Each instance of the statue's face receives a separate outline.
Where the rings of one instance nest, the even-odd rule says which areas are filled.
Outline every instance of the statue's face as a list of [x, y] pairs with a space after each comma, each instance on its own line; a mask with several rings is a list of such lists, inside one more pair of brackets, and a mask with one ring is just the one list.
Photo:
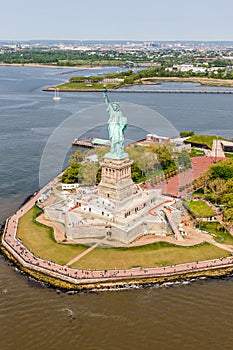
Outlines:
[[114, 110], [115, 111], [119, 111], [120, 109], [119, 104], [117, 102], [113, 102], [112, 105], [112, 106]]

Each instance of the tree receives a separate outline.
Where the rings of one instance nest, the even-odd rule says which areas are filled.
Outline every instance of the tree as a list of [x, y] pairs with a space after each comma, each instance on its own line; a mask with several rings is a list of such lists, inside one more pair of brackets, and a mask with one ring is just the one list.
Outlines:
[[79, 174], [79, 182], [85, 185], [96, 185], [96, 180], [98, 169], [98, 165], [95, 163], [89, 162], [85, 162], [81, 164]]
[[161, 166], [163, 170], [170, 170], [176, 168], [175, 162], [174, 161], [167, 146], [166, 145], [162, 145], [156, 144], [157, 145], [153, 145], [149, 146], [149, 150], [153, 153], [155, 153], [157, 156], [158, 161]]
[[76, 150], [70, 157], [69, 162], [70, 164], [80, 162], [82, 162], [85, 156], [86, 156], [86, 152], [83, 152], [79, 150]]
[[109, 152], [110, 150], [110, 146], [99, 146], [94, 149], [94, 153], [97, 154], [99, 162], [102, 161], [103, 158], [105, 154]]
[[180, 137], [184, 138], [185, 137], [193, 136], [195, 134], [193, 130], [189, 130], [191, 131], [181, 131], [180, 133]]
[[210, 198], [216, 203], [220, 202], [222, 196], [226, 190], [226, 182], [221, 178], [216, 178], [214, 179], [209, 181], [208, 186], [211, 192]]
[[159, 166], [159, 165], [156, 154], [152, 152], [147, 148], [142, 146], [136, 146], [134, 147], [128, 147], [127, 146], [126, 151], [129, 155], [130, 159], [134, 161], [141, 169], [145, 175], [148, 175], [154, 172]]
[[229, 159], [227, 160], [218, 162], [217, 164], [213, 166], [204, 173], [200, 178], [198, 182], [202, 186], [204, 190], [204, 194], [206, 198], [222, 206], [223, 214], [223, 219], [226, 224], [230, 229], [233, 223], [233, 159]]
[[65, 183], [69, 184], [74, 183], [78, 183], [79, 177], [80, 168], [80, 164], [77, 162], [73, 162], [70, 167], [67, 168], [64, 172], [62, 176], [62, 182]]
[[225, 166], [222, 166], [222, 164], [216, 165], [212, 167], [211, 176], [212, 179], [221, 178], [226, 180], [232, 178], [233, 176], [233, 166], [228, 166], [228, 164], [225, 164]]
[[179, 167], [184, 168], [190, 168], [191, 166], [191, 162], [189, 153], [186, 150], [182, 150], [184, 151], [175, 154], [175, 159], [178, 164]]
[[102, 171], [102, 167], [99, 166], [96, 174], [96, 184], [99, 184], [101, 180]]
[[233, 223], [233, 208], [231, 207], [232, 208], [228, 208], [224, 210], [223, 216], [224, 220], [227, 224], [227, 227], [228, 225], [230, 229], [231, 228]]
[[133, 163], [131, 167], [131, 176], [134, 183], [139, 183], [145, 181], [146, 179], [145, 175], [140, 166], [139, 166], [135, 163]]
[[201, 175], [196, 183], [198, 183], [198, 186], [203, 188], [204, 194], [206, 194], [208, 189], [208, 183], [210, 179], [210, 170], [208, 169], [205, 173]]

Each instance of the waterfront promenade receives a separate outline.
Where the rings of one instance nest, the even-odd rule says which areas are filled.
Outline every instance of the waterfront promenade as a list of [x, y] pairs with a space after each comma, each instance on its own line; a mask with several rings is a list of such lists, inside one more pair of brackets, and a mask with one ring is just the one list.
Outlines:
[[[53, 186], [54, 182], [52, 181], [43, 188], [26, 202], [14, 215], [7, 219], [2, 239], [2, 244], [8, 252], [15, 257], [20, 264], [25, 268], [38, 272], [75, 285], [80, 285], [117, 282], [149, 278], [155, 278], [185, 274], [189, 273], [206, 271], [212, 269], [232, 267], [233, 265], [233, 256], [205, 261], [194, 262], [162, 267], [154, 267], [142, 268], [142, 267], [127, 269], [97, 270], [92, 270], [74, 269], [69, 266], [71, 262], [62, 266], [51, 261], [45, 260], [33, 255], [33, 253], [26, 248], [16, 236], [19, 219], [28, 211], [33, 207], [38, 199], [45, 190]], [[224, 245], [218, 246], [226, 250], [231, 251], [231, 247]], [[206, 161], [205, 165], [210, 164]], [[205, 159], [203, 156], [203, 163]], [[90, 251], [94, 249], [94, 246]]]
[[73, 284], [93, 284], [97, 283], [140, 279], [161, 277], [204, 271], [211, 269], [231, 267], [233, 264], [233, 256], [205, 261], [194, 262], [182, 264], [163, 267], [138, 268], [126, 269], [100, 270], [89, 270], [73, 269], [65, 265], [62, 266], [51, 261], [48, 261], [35, 256], [16, 238], [17, 225], [20, 217], [35, 204], [36, 195], [17, 212], [7, 220], [3, 238], [3, 245], [19, 262], [24, 267], [53, 277]]

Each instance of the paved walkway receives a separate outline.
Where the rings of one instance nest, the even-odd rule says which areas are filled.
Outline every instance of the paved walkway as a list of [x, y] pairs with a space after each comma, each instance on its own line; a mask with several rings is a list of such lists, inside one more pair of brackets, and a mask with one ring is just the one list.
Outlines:
[[174, 232], [175, 236], [178, 241], [183, 241], [183, 238], [179, 230], [178, 229], [177, 224], [175, 224], [172, 218], [171, 211], [170, 213], [169, 208], [165, 208], [164, 211], [166, 217], [170, 225], [173, 232]]
[[218, 140], [217, 139], [213, 140], [213, 141], [211, 153], [211, 156], [215, 158], [216, 157], [220, 157], [225, 158], [225, 153], [224, 153], [222, 145], [221, 140]]
[[88, 254], [96, 248], [101, 244], [104, 244], [102, 243], [106, 242], [106, 238], [103, 239], [96, 243], [92, 246], [74, 258], [67, 263], [66, 266], [70, 266], [82, 258], [86, 255]]
[[40, 216], [36, 218], [36, 221], [45, 225], [53, 228], [54, 236], [55, 240], [59, 243], [60, 243], [68, 240], [66, 240], [65, 232], [65, 228], [63, 224], [57, 222], [53, 222], [45, 219], [45, 214], [41, 214]]
[[[46, 189], [52, 186], [53, 180], [22, 206], [23, 207], [19, 210], [7, 220], [4, 231], [2, 241], [3, 246], [25, 267], [54, 277], [74, 284], [82, 284], [102, 282], [110, 282], [116, 280], [125, 280], [147, 277], [157, 277], [174, 275], [184, 273], [195, 272], [224, 267], [233, 267], [233, 256], [224, 257], [219, 259], [214, 259], [206, 261], [194, 262], [162, 267], [139, 268], [106, 270], [89, 270], [73, 269], [68, 266], [72, 263], [72, 259], [66, 266], [62, 266], [53, 262], [34, 256], [32, 252], [28, 250], [16, 236], [18, 223], [19, 218], [33, 206], [37, 200]], [[215, 242], [211, 236], [200, 232], [201, 233], [196, 233], [196, 239], [202, 235], [202, 242], [204, 241], [208, 242], [228, 251], [232, 251], [233, 250], [231, 246]], [[88, 249], [85, 254], [89, 253], [105, 240], [96, 242], [95, 246]], [[189, 234], [187, 239], [183, 240], [184, 245], [190, 245]], [[191, 235], [192, 227], [186, 227], [187, 231], [189, 230]], [[75, 259], [79, 260], [82, 256], [78, 255]], [[164, 239], [161, 237], [156, 238], [160, 241]], [[167, 237], [168, 241], [173, 237]]]
[[[75, 284], [81, 284], [101, 282], [102, 281], [107, 282], [116, 280], [121, 280], [133, 278], [154, 277], [164, 276], [197, 271], [219, 267], [233, 266], [233, 257], [229, 257], [205, 261], [182, 264], [174, 266], [144, 268], [111, 270], [101, 270], [97, 271], [89, 270], [72, 269], [67, 266], [62, 266], [50, 261], [45, 260], [34, 256], [27, 248], [23, 246], [21, 242], [15, 238], [17, 227], [17, 221], [19, 217], [23, 215], [25, 209], [22, 211], [18, 212], [7, 221], [4, 233], [4, 239], [5, 245], [14, 255], [17, 258], [27, 267]], [[27, 204], [24, 208], [28, 207]], [[33, 202], [30, 204], [34, 204], [34, 200]]]
[[[201, 157], [193, 157], [191, 160], [192, 164], [192, 168], [178, 174], [160, 183], [155, 186], [157, 188], [162, 188], [162, 193], [177, 197], [183, 196], [187, 194], [189, 190], [185, 186], [189, 185], [202, 174], [206, 171], [206, 169], [215, 163], [215, 161], [221, 160], [226, 158], [219, 157], [215, 158], [216, 157], [199, 156]], [[180, 191], [183, 186], [184, 190]]]

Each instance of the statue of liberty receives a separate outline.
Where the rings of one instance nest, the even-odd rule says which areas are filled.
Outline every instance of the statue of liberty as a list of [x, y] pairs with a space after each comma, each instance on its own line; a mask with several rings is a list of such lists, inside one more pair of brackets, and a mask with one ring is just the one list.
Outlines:
[[105, 87], [103, 90], [104, 99], [107, 106], [107, 110], [109, 117], [108, 124], [109, 138], [111, 146], [110, 152], [104, 155], [108, 158], [118, 159], [122, 159], [128, 157], [128, 154], [124, 152], [124, 133], [127, 128], [127, 119], [123, 114], [120, 109], [119, 103], [115, 102], [110, 102], [110, 101], [107, 94], [107, 90]]

